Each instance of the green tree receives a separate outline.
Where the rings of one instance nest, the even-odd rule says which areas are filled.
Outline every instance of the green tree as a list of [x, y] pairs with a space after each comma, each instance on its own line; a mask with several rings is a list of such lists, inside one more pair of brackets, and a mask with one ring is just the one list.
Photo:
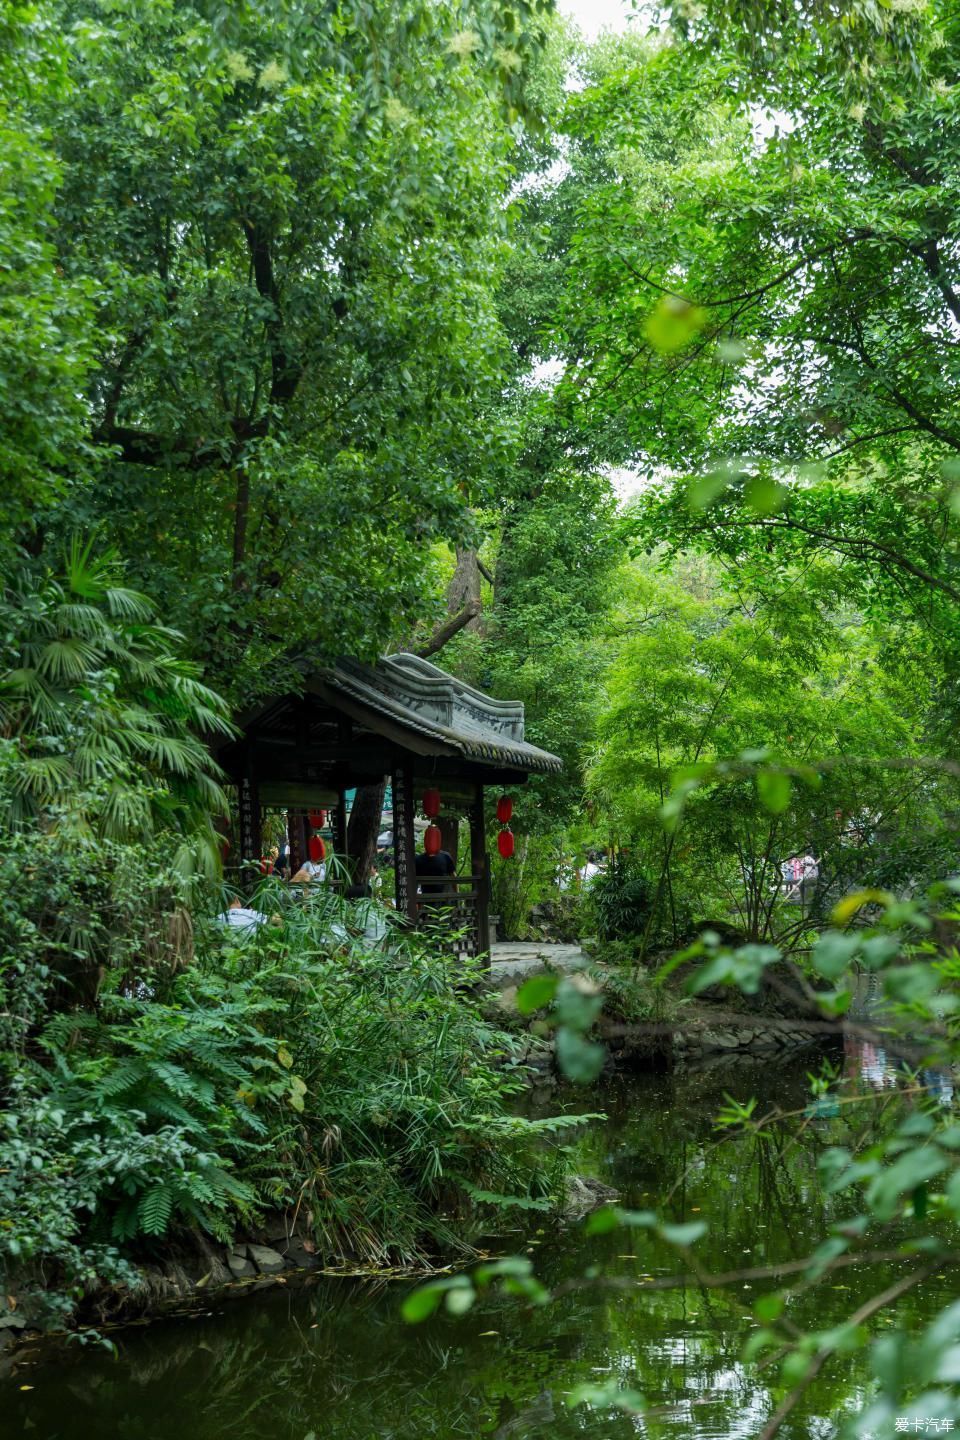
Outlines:
[[[952, 154], [958, 112], [954, 83], [958, 37], [950, 6], [760, 5], [732, 2], [674, 8], [678, 31], [585, 87], [571, 102], [568, 124], [576, 137], [617, 137], [616, 167], [579, 210], [571, 242], [578, 263], [552, 332], [570, 405], [599, 425], [618, 425], [631, 463], [651, 481], [638, 511], [638, 532], [646, 545], [697, 546], [769, 580], [826, 551], [843, 572], [846, 591], [888, 631], [905, 614], [956, 653], [958, 522], [951, 496], [957, 463], [955, 330], [958, 312]], [[691, 141], [666, 164], [651, 165], [652, 147], [663, 130]]]
[[[661, 917], [666, 913], [679, 943], [690, 920], [729, 920], [751, 940], [790, 935], [814, 913], [822, 913], [853, 883], [905, 887], [929, 882], [953, 863], [954, 843], [948, 818], [956, 804], [955, 786], [923, 765], [930, 695], [909, 668], [886, 670], [868, 629], [817, 590], [817, 577], [808, 575], [773, 595], [736, 594], [714, 581], [706, 595], [692, 596], [690, 584], [658, 578], [641, 569], [624, 582], [623, 635], [607, 679], [608, 699], [601, 722], [601, 743], [589, 781], [622, 842], [654, 883]], [[811, 852], [820, 863], [820, 879], [805, 916], [783, 901], [781, 862]], [[902, 768], [891, 775], [883, 762], [894, 755]], [[825, 565], [823, 581], [832, 586], [832, 567]]]
[[28, 101], [41, 97], [49, 106], [61, 102], [65, 92], [65, 50], [38, 6], [19, 4], [5, 7], [0, 15], [0, 493], [0, 539], [4, 564], [10, 563], [8, 548], [17, 530], [30, 524], [64, 493], [68, 475], [82, 476], [87, 458], [90, 413], [83, 392], [93, 357], [93, 287], [87, 275], [68, 275], [58, 263], [52, 205], [61, 175], [48, 139], [28, 112]]
[[67, 38], [71, 87], [52, 109], [40, 98], [31, 111], [54, 135], [63, 178], [56, 206], [57, 258], [67, 277], [96, 285], [99, 340], [89, 391], [93, 438], [106, 454], [93, 483], [73, 491], [62, 515], [71, 526], [99, 524], [132, 562], [134, 577], [185, 633], [210, 675], [236, 700], [291, 682], [290, 658], [376, 652], [409, 631], [425, 600], [424, 549], [431, 536], [458, 536], [469, 527], [468, 507], [505, 442], [491, 416], [505, 351], [491, 297], [503, 255], [512, 124], [523, 101], [524, 61], [539, 32], [535, 4], [356, 6], [332, 10], [312, 0], [220, 7], [146, 0], [123, 10], [64, 0], [48, 10]]
[[226, 801], [203, 737], [232, 731], [224, 701], [198, 680], [197, 667], [178, 653], [179, 635], [156, 623], [151, 602], [125, 586], [114, 556], [92, 557], [90, 547], [73, 542], [63, 578], [48, 574], [38, 587], [26, 569], [3, 596], [4, 639], [0, 675], [0, 731], [12, 777], [2, 805], [3, 820], [11, 828], [48, 827], [55, 811], [61, 828], [84, 837], [149, 842], [162, 830], [179, 841], [179, 864], [185, 871], [200, 864], [212, 874], [218, 864], [218, 847], [210, 816], [225, 812]]

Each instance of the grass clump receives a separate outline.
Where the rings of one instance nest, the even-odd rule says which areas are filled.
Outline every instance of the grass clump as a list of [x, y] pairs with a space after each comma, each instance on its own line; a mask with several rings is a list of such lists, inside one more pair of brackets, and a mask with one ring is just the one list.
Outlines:
[[396, 926], [376, 946], [350, 935], [347, 906], [330, 902], [286, 906], [279, 925], [264, 925], [251, 937], [199, 927], [197, 961], [184, 969], [130, 982], [120, 970], [108, 974], [95, 1009], [55, 1013], [38, 1031], [0, 1114], [5, 1162], [0, 1179], [0, 1257], [29, 1305], [60, 1320], [91, 1285], [130, 1279], [129, 1265], [164, 1252], [170, 1238], [204, 1234], [224, 1242], [255, 1229], [266, 1213], [283, 1209], [327, 1260], [379, 1265], [423, 1262], [439, 1252], [468, 1249], [469, 1228], [493, 1207], [551, 1209], [563, 1181], [564, 1149], [548, 1143], [565, 1122], [527, 1120], [511, 1114], [511, 1103], [526, 1082], [514, 1040], [484, 1019], [460, 968]]

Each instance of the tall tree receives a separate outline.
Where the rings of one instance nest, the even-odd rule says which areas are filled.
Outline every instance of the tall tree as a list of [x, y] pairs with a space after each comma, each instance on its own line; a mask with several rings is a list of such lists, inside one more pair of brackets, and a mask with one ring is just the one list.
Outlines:
[[[958, 461], [956, 325], [960, 276], [953, 155], [959, 111], [953, 84], [960, 52], [950, 7], [841, 5], [766, 6], [731, 2], [673, 8], [681, 36], [663, 37], [643, 62], [589, 84], [571, 103], [575, 131], [619, 135], [618, 170], [581, 210], [573, 240], [580, 265], [554, 333], [571, 405], [615, 420], [627, 437], [633, 463], [652, 483], [638, 510], [645, 544], [704, 545], [729, 564], [787, 568], [828, 551], [861, 605], [890, 625], [903, 611], [957, 649], [959, 532], [952, 494]], [[699, 132], [702, 143], [654, 174], [649, 163], [651, 139], [664, 124], [676, 134]]]
[[72, 493], [62, 525], [101, 525], [131, 559], [136, 580], [158, 598], [235, 700], [271, 690], [291, 680], [291, 661], [350, 650], [370, 655], [410, 627], [424, 600], [424, 545], [435, 534], [461, 538], [470, 530], [467, 506], [504, 443], [491, 416], [505, 349], [491, 298], [502, 257], [511, 127], [523, 98], [525, 56], [538, 39], [537, 2], [328, 6], [317, 0], [282, 0], [225, 7], [186, 0], [147, 0], [109, 11], [92, 0], [61, 0], [51, 6], [68, 42], [72, 88], [53, 113], [40, 96], [35, 118], [51, 123], [64, 178], [57, 205], [57, 259], [67, 278], [84, 276], [97, 292], [99, 344], [90, 391], [92, 438], [106, 455], [93, 484]]
[[52, 206], [61, 175], [48, 138], [28, 112], [39, 96], [46, 105], [58, 105], [65, 93], [65, 49], [44, 15], [31, 5], [5, 6], [0, 16], [0, 492], [0, 542], [5, 566], [10, 561], [9, 546], [63, 494], [67, 474], [82, 474], [88, 455], [89, 415], [83, 392], [93, 356], [92, 286], [87, 276], [68, 276], [57, 262]]

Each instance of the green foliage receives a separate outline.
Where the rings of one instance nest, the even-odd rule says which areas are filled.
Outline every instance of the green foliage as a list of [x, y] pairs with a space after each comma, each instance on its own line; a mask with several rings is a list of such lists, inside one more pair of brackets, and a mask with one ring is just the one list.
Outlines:
[[[689, 920], [733, 923], [743, 935], [759, 941], [796, 931], [810, 913], [822, 918], [849, 885], [927, 884], [952, 861], [955, 845], [949, 821], [956, 781], [926, 759], [938, 710], [916, 669], [890, 653], [839, 597], [830, 566], [783, 583], [784, 588], [754, 591], [742, 575], [733, 593], [712, 568], [698, 563], [666, 579], [651, 575], [647, 561], [637, 561], [625, 579], [619, 619], [621, 631], [607, 679], [608, 702], [591, 778], [592, 790], [624, 844], [631, 845], [631, 869], [653, 876], [654, 923], [677, 945], [689, 937]], [[780, 871], [784, 861], [806, 853], [819, 860], [818, 882], [801, 916]], [[614, 873], [596, 883], [597, 903], [620, 894]], [[895, 757], [902, 774], [884, 768], [885, 757]]]
[[233, 733], [224, 702], [199, 681], [197, 667], [179, 654], [180, 636], [155, 622], [153, 605], [143, 596], [123, 586], [121, 569], [111, 554], [98, 557], [74, 541], [61, 576], [22, 569], [1, 598], [4, 638], [0, 661], [0, 733], [6, 736], [2, 820], [13, 829], [47, 824], [54, 809], [59, 809], [59, 825], [78, 839], [151, 840], [162, 828], [177, 846], [176, 863], [214, 870], [217, 851], [209, 816], [227, 808], [213, 762], [199, 736]]
[[510, 436], [495, 414], [507, 353], [492, 301], [506, 246], [504, 214], [516, 120], [525, 112], [528, 62], [541, 43], [541, 3], [348, 4], [333, 11], [319, 0], [282, 0], [222, 7], [154, 0], [105, 10], [98, 0], [44, 0], [38, 11], [63, 37], [67, 82], [55, 96], [24, 87], [20, 105], [31, 124], [48, 130], [60, 182], [52, 210], [47, 192], [37, 201], [67, 288], [96, 297], [95, 355], [86, 357], [87, 443], [98, 451], [88, 483], [68, 486], [56, 528], [101, 526], [133, 564], [137, 584], [165, 601], [166, 618], [185, 632], [211, 680], [239, 704], [291, 683], [296, 658], [323, 659], [347, 651], [369, 657], [408, 636], [428, 602], [432, 570], [424, 574], [423, 548], [434, 537], [462, 538], [471, 527], [464, 499], [477, 500], [509, 452]]
[[642, 967], [636, 944], [615, 943], [601, 947], [596, 957], [597, 965], [591, 972], [601, 986], [603, 997], [603, 1012], [607, 1017], [630, 1024], [649, 1022], [660, 1023], [676, 1020], [681, 1000]]
[[615, 856], [606, 869], [593, 879], [589, 894], [591, 908], [596, 918], [597, 935], [601, 941], [620, 940], [643, 937], [652, 919], [654, 895], [648, 878], [630, 857], [620, 853]]
[[543, 1025], [553, 1028], [556, 1060], [563, 1075], [575, 1084], [588, 1084], [597, 1078], [605, 1062], [605, 1052], [602, 1046], [588, 1038], [602, 1007], [601, 987], [597, 980], [582, 971], [565, 977], [550, 974], [533, 976], [520, 987], [517, 996], [517, 1008], [520, 1014], [529, 1014], [549, 1006]]
[[[620, 460], [648, 478], [637, 505], [638, 538], [645, 550], [665, 541], [673, 554], [696, 548], [713, 554], [748, 589], [807, 583], [807, 571], [835, 570], [846, 601], [855, 604], [892, 651], [917, 644], [912, 624], [938, 639], [920, 664], [939, 676], [955, 667], [957, 517], [950, 504], [957, 451], [955, 326], [958, 309], [951, 153], [957, 120], [956, 57], [960, 34], [950, 5], [790, 4], [713, 0], [667, 7], [676, 25], [670, 43], [606, 42], [562, 118], [570, 139], [571, 175], [563, 182], [582, 197], [564, 241], [576, 260], [543, 349], [561, 358], [571, 407], [592, 430], [620, 437]], [[649, 324], [670, 304], [700, 310], [704, 322], [693, 344], [666, 354], [650, 344]]]
[[[371, 951], [349, 937], [347, 901], [288, 905], [283, 921], [237, 943], [229, 931], [205, 936], [202, 963], [131, 985], [115, 972], [102, 989], [96, 1013], [67, 1012], [44, 1025], [34, 1053], [11, 1086], [2, 1123], [8, 1167], [0, 1178], [5, 1222], [0, 1231], [0, 1256], [20, 1294], [49, 1266], [65, 1294], [119, 1272], [122, 1260], [149, 1257], [154, 1239], [194, 1229], [224, 1241], [267, 1210], [296, 1209], [322, 1256], [376, 1265], [421, 1260], [439, 1247], [468, 1249], [464, 1228], [475, 1209], [551, 1209], [564, 1164], [562, 1152], [548, 1145], [564, 1121], [527, 1121], [509, 1113], [510, 1101], [525, 1085], [512, 1040], [484, 1022], [475, 1003], [451, 990], [446, 962], [397, 932], [386, 947]], [[267, 886], [263, 903], [275, 904], [275, 887]]]
[[88, 275], [67, 275], [58, 261], [52, 207], [61, 175], [48, 138], [30, 112], [38, 100], [55, 106], [64, 95], [65, 46], [39, 5], [6, 5], [0, 18], [0, 492], [0, 558], [5, 568], [11, 561], [11, 540], [21, 530], [28, 532], [47, 518], [48, 507], [66, 491], [69, 476], [82, 477], [89, 455], [89, 413], [84, 390], [93, 361], [95, 285]]
[[167, 973], [191, 957], [190, 886], [197, 874], [217, 872], [220, 859], [210, 815], [226, 809], [216, 769], [199, 734], [231, 733], [224, 702], [199, 682], [196, 667], [181, 656], [179, 636], [157, 622], [148, 600], [124, 586], [119, 565], [74, 542], [62, 577], [22, 563], [0, 598], [4, 633], [0, 657], [0, 860], [0, 1072], [15, 1071], [49, 1011], [92, 1004], [106, 976], [129, 981], [152, 970]]
[[[93, 1005], [103, 985], [155, 984], [192, 959], [193, 929], [186, 903], [191, 894], [182, 874], [171, 865], [167, 836], [162, 834], [152, 844], [128, 843], [78, 834], [71, 827], [69, 810], [57, 806], [49, 812], [49, 828], [2, 833], [0, 845], [0, 1088], [19, 1071], [51, 1013], [64, 1010], [74, 1017], [80, 1008]], [[0, 788], [16, 773], [15, 761], [0, 766]]]
[[493, 912], [499, 916], [498, 936], [503, 939], [522, 939], [537, 933], [532, 914], [534, 907], [541, 907], [552, 938], [574, 940], [579, 933], [578, 895], [567, 888], [571, 877], [570, 858], [564, 832], [537, 833], [540, 822], [537, 802], [532, 791], [526, 787], [515, 798], [515, 825], [520, 831], [514, 856], [505, 861], [495, 852], [491, 857], [491, 903]]

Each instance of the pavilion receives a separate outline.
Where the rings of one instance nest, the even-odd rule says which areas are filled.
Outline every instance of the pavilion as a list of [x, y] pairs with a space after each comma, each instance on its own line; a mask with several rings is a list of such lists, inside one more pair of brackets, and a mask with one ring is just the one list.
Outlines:
[[347, 856], [346, 791], [356, 786], [380, 784], [388, 777], [392, 785], [397, 909], [416, 925], [423, 906], [415, 871], [415, 821], [424, 789], [440, 790], [445, 848], [456, 854], [459, 816], [469, 819], [470, 871], [449, 882], [457, 901], [451, 908], [456, 926], [467, 933], [459, 948], [470, 955], [489, 952], [489, 867], [485, 836], [485, 789], [512, 792], [532, 773], [559, 773], [562, 761], [525, 740], [523, 703], [494, 699], [412, 653], [400, 652], [369, 665], [347, 660], [304, 676], [303, 691], [282, 696], [239, 719], [240, 737], [217, 747], [217, 759], [238, 792], [240, 846], [243, 859], [260, 858], [263, 810], [282, 807], [290, 818], [290, 847], [295, 864], [304, 857], [309, 831], [307, 815], [323, 808], [333, 811], [336, 853]]

